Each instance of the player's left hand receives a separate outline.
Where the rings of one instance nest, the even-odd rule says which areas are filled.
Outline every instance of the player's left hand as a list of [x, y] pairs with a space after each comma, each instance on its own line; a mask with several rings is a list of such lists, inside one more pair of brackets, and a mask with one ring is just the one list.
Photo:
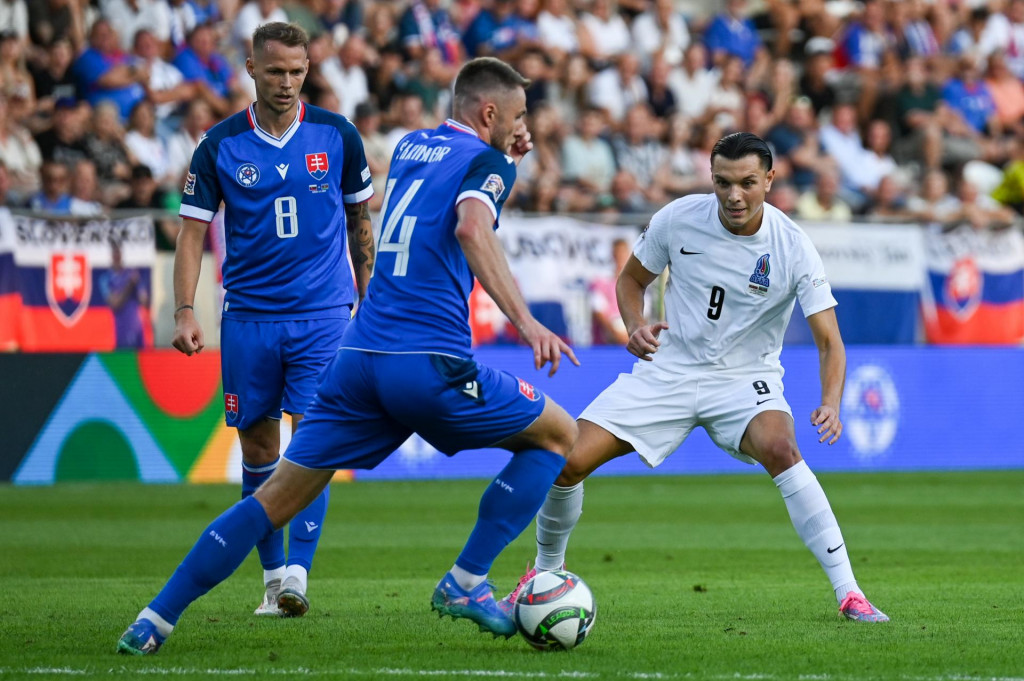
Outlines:
[[824, 442], [829, 439], [828, 444], [831, 445], [838, 441], [841, 435], [843, 428], [839, 415], [838, 410], [831, 406], [823, 405], [813, 411], [811, 415], [811, 422], [813, 426], [817, 427], [817, 433], [820, 435], [819, 442]]
[[575, 366], [581, 366], [571, 347], [567, 344], [556, 334], [536, 320], [531, 318], [522, 324], [519, 330], [522, 339], [531, 346], [534, 356], [535, 369], [540, 369], [550, 362], [551, 366], [548, 373], [549, 378], [557, 372], [563, 353]]

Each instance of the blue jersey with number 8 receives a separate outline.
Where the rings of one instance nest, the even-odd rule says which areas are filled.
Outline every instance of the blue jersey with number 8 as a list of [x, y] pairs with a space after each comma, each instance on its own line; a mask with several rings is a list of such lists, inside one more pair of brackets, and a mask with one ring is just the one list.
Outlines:
[[252, 105], [211, 128], [196, 147], [184, 187], [180, 216], [209, 223], [223, 200], [226, 253], [222, 279], [226, 292], [223, 315], [244, 320], [277, 319], [296, 320], [347, 316], [355, 294], [347, 257], [345, 204], [360, 204], [374, 193], [361, 139], [353, 125], [343, 116], [300, 103], [295, 121], [281, 137], [274, 137], [258, 126]]
[[516, 166], [511, 158], [482, 141], [472, 129], [450, 119], [436, 129], [415, 131], [402, 138], [394, 153], [388, 177], [379, 228], [376, 266], [367, 297], [345, 334], [342, 346], [384, 352], [429, 352], [471, 357], [468, 301], [474, 278], [456, 237], [457, 204], [470, 198], [484, 202], [496, 220], [516, 178]]

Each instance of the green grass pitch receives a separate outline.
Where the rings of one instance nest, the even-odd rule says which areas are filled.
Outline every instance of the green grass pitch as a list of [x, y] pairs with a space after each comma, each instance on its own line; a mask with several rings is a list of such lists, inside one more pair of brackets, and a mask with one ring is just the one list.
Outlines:
[[[118, 636], [161, 586], [207, 523], [238, 496], [234, 486], [147, 486], [132, 484], [68, 484], [47, 488], [0, 487], [0, 679], [144, 678], [493, 679], [675, 679], [840, 681], [870, 679], [917, 681], [1024, 680], [1024, 471], [956, 473], [824, 474], [820, 477], [839, 517], [861, 587], [893, 622], [874, 625], [841, 621], [827, 579], [794, 533], [776, 489], [765, 475], [599, 478], [588, 481], [584, 515], [570, 545], [569, 567], [587, 580], [597, 596], [598, 616], [593, 634], [579, 649], [566, 653], [538, 653], [520, 639], [492, 640], [466, 621], [439, 620], [429, 609], [429, 596], [467, 537], [485, 481], [336, 484], [310, 588], [312, 610], [303, 620], [269, 620], [252, 617], [262, 586], [255, 554], [230, 579], [190, 608], [159, 655], [131, 659], [113, 653]], [[501, 556], [491, 574], [503, 596], [533, 556], [532, 527]]]

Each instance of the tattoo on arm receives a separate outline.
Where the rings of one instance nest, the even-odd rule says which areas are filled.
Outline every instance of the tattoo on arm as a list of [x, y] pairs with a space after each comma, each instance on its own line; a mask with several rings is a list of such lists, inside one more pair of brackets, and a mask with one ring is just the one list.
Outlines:
[[375, 252], [371, 220], [368, 204], [365, 202], [357, 205], [346, 207], [349, 236], [349, 248], [358, 283], [363, 291], [373, 269]]

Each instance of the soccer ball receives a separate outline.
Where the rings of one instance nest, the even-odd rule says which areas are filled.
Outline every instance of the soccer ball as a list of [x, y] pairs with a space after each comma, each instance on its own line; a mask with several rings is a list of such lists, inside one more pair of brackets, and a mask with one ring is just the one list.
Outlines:
[[571, 572], [561, 571], [540, 572], [522, 587], [514, 603], [513, 618], [520, 633], [533, 647], [543, 650], [571, 649], [581, 644], [591, 631], [596, 617], [596, 604], [591, 590], [581, 578]]

